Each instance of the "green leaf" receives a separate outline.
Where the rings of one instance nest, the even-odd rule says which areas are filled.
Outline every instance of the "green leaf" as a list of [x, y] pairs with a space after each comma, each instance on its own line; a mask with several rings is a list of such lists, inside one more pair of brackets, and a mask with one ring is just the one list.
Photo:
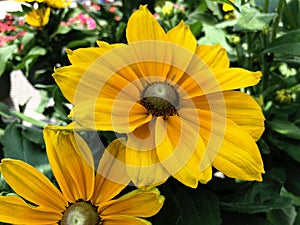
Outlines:
[[282, 196], [280, 196], [280, 192], [282, 185], [281, 183], [277, 181], [271, 180], [267, 178], [263, 182], [257, 183], [259, 182], [252, 182], [247, 184], [237, 191], [229, 198], [225, 202], [225, 200], [219, 204], [223, 210], [232, 211], [243, 213], [248, 213], [250, 214], [270, 211], [274, 209], [278, 209], [292, 205], [292, 199]]
[[272, 13], [261, 13], [257, 10], [255, 8], [251, 8], [246, 6], [243, 6], [242, 8], [240, 17], [238, 19], [236, 24], [233, 29], [235, 31], [258, 31], [262, 30], [268, 26], [271, 22], [277, 15], [278, 14]]
[[27, 34], [26, 32], [22, 39], [22, 45], [26, 47], [30, 42], [34, 41], [35, 35], [32, 33], [27, 32]]
[[0, 48], [0, 76], [2, 75], [5, 70], [6, 66], [5, 66], [7, 62], [9, 59], [17, 49], [18, 48], [17, 45], [9, 45], [1, 47]]
[[119, 41], [120, 41], [124, 33], [126, 27], [126, 23], [122, 22], [121, 21], [116, 30], [116, 35], [115, 33], [116, 37], [116, 40]]
[[273, 225], [269, 222], [264, 218], [257, 215], [247, 214], [228, 212], [222, 212], [222, 217], [223, 221], [222, 225]]
[[60, 25], [62, 26], [58, 26], [57, 30], [51, 34], [50, 38], [52, 38], [59, 34], [66, 34], [72, 30], [72, 28], [68, 26], [64, 26]]
[[259, 203], [252, 202], [252, 203], [247, 202], [239, 203], [222, 203], [221, 205], [224, 210], [233, 211], [244, 213], [251, 213], [249, 214], [255, 213], [266, 212], [270, 211], [274, 209], [280, 209], [291, 205], [292, 203], [292, 199], [283, 196], [279, 196], [278, 198], [263, 202]]
[[177, 224], [180, 211], [179, 204], [175, 198], [174, 194], [172, 192], [170, 187], [166, 184], [163, 185], [158, 188], [161, 192], [161, 194], [165, 196], [165, 202], [162, 208], [159, 212], [159, 213], [154, 216], [150, 219], [153, 225], [167, 225], [165, 224], [173, 225]]
[[24, 137], [31, 142], [32, 142], [41, 146], [44, 147], [44, 144], [43, 133], [42, 129], [37, 128], [33, 127], [23, 127], [22, 133], [23, 137]]
[[287, 138], [283, 138], [276, 136], [269, 140], [277, 147], [277, 148], [284, 152], [291, 157], [296, 161], [299, 163], [300, 163], [300, 153], [299, 149], [300, 143], [298, 140]]
[[290, 206], [282, 209], [271, 210], [273, 211], [267, 213], [267, 217], [270, 222], [272, 222], [273, 225], [293, 225], [294, 222], [297, 214], [295, 210], [295, 208]]
[[182, 186], [177, 185], [177, 186], [173, 193], [174, 193], [175, 198], [179, 205], [181, 210], [180, 216], [180, 220], [178, 221], [177, 225], [193, 225], [197, 224], [202, 225], [219, 225], [222, 223], [221, 216], [219, 210], [219, 203], [215, 195], [210, 191], [199, 188], [195, 190], [190, 189]]
[[289, 162], [285, 164], [286, 170], [286, 181], [284, 184], [284, 188], [285, 186], [286, 190], [296, 195], [300, 196], [300, 175], [299, 177], [300, 171], [300, 164], [290, 160]]
[[300, 128], [294, 124], [288, 121], [284, 120], [274, 119], [273, 121], [267, 122], [270, 127], [275, 131], [278, 133], [279, 133], [286, 137], [291, 138], [298, 140], [300, 140]]
[[24, 127], [16, 122], [13, 122], [6, 127], [5, 132], [3, 136], [2, 142], [4, 149], [4, 157], [22, 160], [34, 166], [36, 166], [47, 163], [48, 162], [47, 157], [45, 151], [40, 147], [42, 146], [37, 145], [26, 138], [23, 133]]
[[276, 39], [268, 45], [266, 46], [264, 51], [262, 52], [265, 53], [284, 53], [289, 55], [300, 56], [300, 50], [299, 52], [300, 46], [300, 30], [293, 30], [295, 31], [291, 31], [280, 37]]

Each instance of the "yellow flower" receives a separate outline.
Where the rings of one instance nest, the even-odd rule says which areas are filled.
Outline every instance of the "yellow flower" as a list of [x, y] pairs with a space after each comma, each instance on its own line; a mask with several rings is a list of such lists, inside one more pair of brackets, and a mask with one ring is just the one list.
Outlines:
[[50, 8], [46, 7], [48, 8], [44, 8], [34, 9], [28, 13], [27, 12], [26, 17], [25, 19], [28, 24], [35, 27], [40, 27], [45, 25], [48, 24], [49, 20], [50, 12]]
[[46, 2], [48, 6], [52, 7], [53, 8], [65, 8], [69, 6], [72, 2], [72, 0], [44, 0], [44, 2]]
[[276, 100], [280, 103], [284, 104], [288, 104], [292, 101], [293, 97], [292, 99], [292, 93], [289, 91], [285, 89], [280, 89], [282, 90], [278, 90], [276, 93], [275, 100]]
[[[232, 5], [228, 4], [227, 5], [226, 3], [222, 5], [222, 10], [225, 12], [233, 11], [234, 9], [234, 7]], [[234, 0], [230, 0], [230, 2], [234, 3]]]
[[16, 0], [14, 1], [21, 2], [37, 2], [41, 3], [45, 1], [46, 0]]
[[174, 4], [172, 2], [166, 1], [164, 5], [161, 10], [162, 14], [165, 16], [170, 16], [173, 12]]
[[[86, 224], [97, 225], [101, 224], [112, 225], [118, 224], [141, 225], [148, 225], [151, 223], [139, 217], [150, 217], [159, 211], [164, 201], [164, 197], [160, 195], [159, 191], [155, 188], [147, 191], [135, 190], [128, 193], [116, 199], [112, 199], [127, 185], [123, 183], [127, 178], [123, 170], [118, 170], [118, 175], [123, 179], [122, 183], [118, 183], [108, 180], [103, 176], [111, 172], [109, 169], [115, 166], [115, 162], [108, 160], [104, 161], [105, 167], [99, 166], [95, 174], [91, 152], [85, 142], [77, 135], [68, 131], [64, 131], [54, 130], [50, 127], [46, 127], [44, 131], [44, 136], [49, 160], [52, 170], [60, 189], [58, 189], [41, 173], [33, 167], [26, 163], [18, 160], [8, 159], [3, 159], [1, 165], [1, 172], [6, 181], [14, 190], [20, 196], [0, 196], [0, 221], [7, 223], [18, 224], [58, 224], [65, 225]], [[110, 154], [117, 154], [117, 152], [112, 150]], [[27, 199], [26, 203], [23, 199]]]
[[115, 131], [118, 137], [119, 133], [127, 134], [127, 139], [115, 140], [125, 151], [126, 170], [134, 184], [138, 186], [156, 185], [162, 183], [171, 175], [187, 186], [196, 187], [199, 181], [205, 184], [212, 178], [212, 165], [229, 177], [262, 181], [263, 165], [259, 150], [255, 142], [264, 132], [264, 118], [260, 106], [247, 94], [234, 90], [257, 84], [261, 76], [261, 72], [253, 72], [239, 68], [229, 68], [229, 61], [225, 50], [218, 45], [214, 46], [205, 45], [197, 46], [197, 41], [186, 24], [182, 22], [177, 26], [166, 33], [145, 6], [141, 6], [129, 19], [126, 33], [128, 44], [116, 44], [112, 45], [102, 42], [98, 42], [99, 47], [85, 48], [67, 52], [72, 65], [56, 69], [54, 77], [65, 96], [74, 106], [70, 115], [74, 120], [74, 129], [84, 128], [108, 131]]

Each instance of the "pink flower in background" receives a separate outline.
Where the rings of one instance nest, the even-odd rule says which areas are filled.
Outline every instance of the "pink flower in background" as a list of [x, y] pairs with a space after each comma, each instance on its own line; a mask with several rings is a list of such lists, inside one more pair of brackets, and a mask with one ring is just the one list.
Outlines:
[[0, 22], [0, 47], [3, 46], [11, 44], [13, 44], [14, 41], [23, 36], [26, 32], [24, 30], [20, 30], [15, 26], [19, 25], [23, 25], [24, 24], [24, 20], [19, 18], [17, 18], [10, 14], [6, 14], [4, 20], [3, 18]]
[[101, 10], [101, 9], [100, 5], [96, 4], [97, 3], [92, 3], [92, 7], [96, 10]]
[[108, 12], [115, 13], [117, 9], [115, 6], [111, 6], [109, 10], [110, 11]]
[[71, 18], [66, 22], [61, 22], [62, 27], [63, 26], [67, 26], [74, 25], [78, 27], [79, 28], [86, 28], [90, 30], [91, 30], [96, 28], [96, 24], [95, 20], [87, 15], [85, 15], [82, 13], [79, 14]]

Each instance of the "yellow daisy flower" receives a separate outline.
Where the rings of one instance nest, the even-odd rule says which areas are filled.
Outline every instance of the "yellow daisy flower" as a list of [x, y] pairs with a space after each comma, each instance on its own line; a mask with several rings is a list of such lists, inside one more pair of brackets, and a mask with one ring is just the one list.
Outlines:
[[28, 13], [27, 13], [25, 17], [25, 21], [30, 25], [36, 27], [40, 27], [45, 25], [48, 24], [49, 20], [50, 12], [50, 8], [48, 7], [46, 8], [44, 8], [34, 9]]
[[37, 2], [41, 3], [45, 1], [46, 0], [16, 0], [14, 1], [21, 2]]
[[257, 84], [261, 76], [261, 72], [253, 72], [239, 68], [229, 68], [229, 60], [224, 49], [218, 45], [214, 46], [205, 45], [197, 46], [197, 41], [186, 24], [182, 22], [166, 33], [145, 6], [141, 6], [129, 19], [126, 33], [128, 44], [109, 44], [98, 41], [99, 47], [85, 48], [67, 52], [72, 65], [56, 69], [54, 77], [65, 96], [74, 106], [70, 116], [75, 120], [74, 129], [89, 129], [109, 131], [126, 134], [126, 139], [122, 138], [115, 141], [125, 150], [126, 171], [136, 186], [156, 185], [162, 183], [171, 175], [184, 184], [191, 187], [197, 187], [199, 181], [206, 184], [212, 177], [212, 166], [230, 177], [248, 180], [262, 180], [263, 164], [256, 142], [264, 132], [264, 118], [260, 106], [247, 94], [234, 90]]
[[[148, 191], [134, 190], [116, 199], [111, 199], [119, 194], [126, 185], [123, 184], [127, 176], [123, 170], [118, 170], [119, 179], [123, 179], [122, 184], [108, 180], [100, 174], [107, 174], [111, 172], [110, 168], [115, 166], [114, 162], [108, 160], [104, 162], [104, 167], [99, 166], [97, 172], [94, 171], [92, 155], [86, 143], [79, 136], [68, 131], [64, 131], [54, 130], [50, 127], [46, 127], [44, 131], [44, 136], [49, 160], [52, 170], [60, 189], [58, 189], [41, 173], [36, 169], [23, 161], [10, 159], [3, 159], [1, 163], [1, 172], [6, 181], [21, 197], [12, 195], [8, 196], [0, 196], [0, 222], [16, 224], [35, 224], [44, 225], [48, 224], [73, 225], [84, 224], [97, 225], [101, 224], [110, 225], [122, 224], [135, 225], [149, 225], [151, 223], [139, 217], [149, 217], [157, 213], [163, 205], [164, 199], [156, 188]], [[118, 154], [115, 147], [110, 154]], [[26, 203], [23, 199], [27, 199]]]
[[44, 2], [46, 2], [49, 7], [56, 8], [65, 8], [69, 6], [72, 2], [72, 0], [44, 0]]

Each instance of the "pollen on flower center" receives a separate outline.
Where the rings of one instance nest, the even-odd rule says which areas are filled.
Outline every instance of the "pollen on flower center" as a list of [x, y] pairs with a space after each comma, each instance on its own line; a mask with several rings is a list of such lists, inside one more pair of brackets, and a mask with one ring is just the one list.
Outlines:
[[179, 103], [179, 98], [178, 93], [174, 86], [168, 83], [164, 82], [155, 82], [147, 85], [144, 89], [141, 95], [141, 99], [139, 103], [144, 106], [147, 110], [149, 114], [151, 114], [157, 117], [162, 115], [165, 119], [169, 116], [177, 115], [177, 110]]
[[99, 225], [101, 221], [96, 209], [91, 203], [82, 201], [83, 202], [77, 202], [69, 206], [64, 213], [61, 222], [58, 224], [65, 225]]

